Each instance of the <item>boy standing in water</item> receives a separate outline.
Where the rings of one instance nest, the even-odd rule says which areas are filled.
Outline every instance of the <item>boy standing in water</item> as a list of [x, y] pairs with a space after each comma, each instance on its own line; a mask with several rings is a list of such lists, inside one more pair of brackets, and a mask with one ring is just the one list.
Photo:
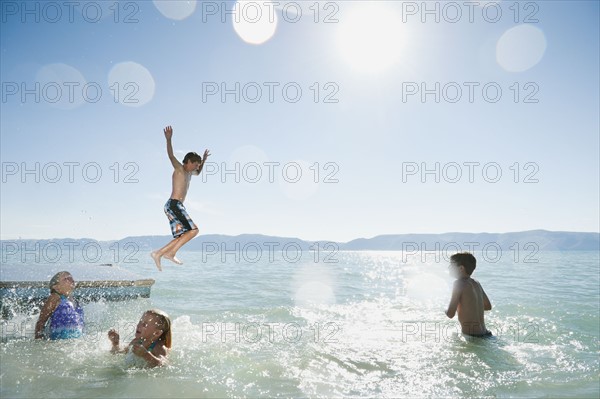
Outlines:
[[481, 337], [485, 337], [492, 336], [492, 333], [486, 329], [484, 321], [484, 311], [493, 309], [491, 303], [485, 292], [479, 282], [470, 277], [476, 267], [476, 258], [470, 253], [465, 252], [455, 254], [450, 258], [451, 263], [449, 267], [451, 275], [456, 278], [453, 287], [452, 296], [446, 314], [449, 318], [453, 318], [456, 312], [458, 312], [458, 318], [461, 325], [462, 333], [470, 336]]
[[184, 264], [176, 256], [177, 251], [185, 244], [198, 234], [198, 229], [188, 214], [183, 204], [188, 190], [192, 175], [199, 175], [207, 158], [210, 154], [208, 150], [205, 150], [204, 157], [200, 157], [197, 153], [193, 152], [187, 153], [181, 164], [173, 154], [172, 141], [173, 130], [171, 126], [167, 126], [164, 130], [167, 143], [167, 152], [174, 169], [172, 177], [172, 192], [170, 198], [165, 205], [164, 210], [169, 220], [174, 239], [162, 248], [151, 253], [151, 255], [158, 269], [162, 272], [161, 259], [163, 257], [179, 265]]

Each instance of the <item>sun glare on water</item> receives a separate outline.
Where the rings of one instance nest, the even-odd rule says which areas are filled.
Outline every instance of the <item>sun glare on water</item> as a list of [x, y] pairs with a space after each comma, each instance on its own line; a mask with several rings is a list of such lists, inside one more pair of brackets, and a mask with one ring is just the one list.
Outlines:
[[408, 279], [406, 286], [406, 295], [410, 298], [423, 301], [428, 300], [438, 300], [447, 297], [450, 289], [447, 282], [442, 278], [432, 273], [422, 273]]
[[371, 73], [381, 72], [392, 67], [400, 61], [403, 44], [405, 42], [401, 14], [389, 3], [384, 2], [380, 3], [370, 3], [358, 4], [344, 13], [340, 19], [337, 34], [337, 44], [342, 59], [352, 67], [362, 72]]

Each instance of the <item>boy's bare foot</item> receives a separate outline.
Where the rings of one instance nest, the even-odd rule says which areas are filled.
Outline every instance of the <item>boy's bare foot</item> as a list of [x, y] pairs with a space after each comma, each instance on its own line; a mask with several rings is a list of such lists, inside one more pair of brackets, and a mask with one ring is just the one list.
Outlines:
[[165, 254], [165, 255], [162, 256], [174, 263], [178, 265], [183, 265], [183, 262], [179, 260], [176, 256], [173, 255], [173, 256]]
[[150, 254], [151, 256], [155, 262], [156, 266], [160, 272], [161, 270], [162, 272], [161, 262], [160, 260], [161, 256], [155, 251], [154, 251]]

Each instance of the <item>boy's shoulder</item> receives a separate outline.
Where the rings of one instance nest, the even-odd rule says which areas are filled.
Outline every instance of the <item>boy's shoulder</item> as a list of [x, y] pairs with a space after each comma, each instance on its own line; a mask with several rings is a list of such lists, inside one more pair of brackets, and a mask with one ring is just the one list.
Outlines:
[[476, 280], [470, 277], [471, 278], [465, 279], [456, 279], [454, 282], [453, 288], [456, 290], [460, 290], [462, 291], [465, 287], [470, 286], [482, 287], [481, 286], [481, 284]]
[[460, 279], [456, 280], [455, 284], [459, 284], [460, 285], [455, 285], [455, 289], [461, 289], [461, 290], [467, 287], [471, 287], [475, 289], [476, 290], [483, 290], [483, 288], [479, 281], [471, 277], [467, 278], [469, 279]]
[[457, 278], [459, 279], [455, 279], [454, 284], [453, 282], [454, 288], [464, 288], [468, 281], [467, 279]]
[[481, 287], [481, 283], [476, 279], [472, 278], [471, 279], [477, 286]]

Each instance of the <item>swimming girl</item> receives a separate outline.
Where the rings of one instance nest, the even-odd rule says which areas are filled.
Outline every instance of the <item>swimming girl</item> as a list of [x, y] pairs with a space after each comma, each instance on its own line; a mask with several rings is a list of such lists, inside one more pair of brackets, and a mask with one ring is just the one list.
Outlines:
[[83, 310], [71, 295], [75, 288], [75, 282], [71, 274], [66, 271], [61, 271], [53, 276], [49, 283], [49, 287], [51, 292], [41, 310], [40, 315], [35, 327], [35, 338], [38, 339], [46, 337], [52, 340], [61, 339], [77, 338], [83, 336], [84, 318]]
[[107, 333], [112, 345], [111, 353], [127, 353], [126, 361], [126, 365], [130, 367], [154, 367], [166, 364], [166, 358], [171, 347], [171, 322], [169, 316], [165, 313], [159, 310], [153, 309], [145, 312], [137, 325], [134, 339], [129, 343], [128, 347], [121, 349], [119, 347], [120, 336], [113, 328]]

